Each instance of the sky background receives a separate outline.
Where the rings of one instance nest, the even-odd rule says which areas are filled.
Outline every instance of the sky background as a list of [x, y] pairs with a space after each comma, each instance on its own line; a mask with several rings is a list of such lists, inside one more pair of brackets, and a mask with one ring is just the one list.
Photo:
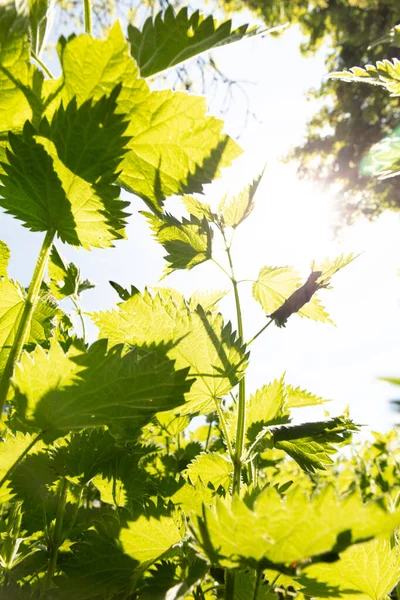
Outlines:
[[[256, 207], [251, 216], [237, 229], [233, 250], [237, 279], [255, 279], [263, 266], [293, 265], [307, 278], [312, 260], [349, 252], [361, 253], [360, 257], [333, 278], [333, 290], [324, 290], [319, 294], [337, 327], [319, 324], [293, 315], [284, 330], [271, 326], [252, 346], [247, 388], [249, 393], [285, 373], [287, 382], [333, 401], [321, 407], [300, 410], [300, 420], [321, 418], [327, 409], [332, 416], [340, 414], [349, 405], [352, 419], [376, 431], [385, 431], [397, 422], [397, 415], [389, 408], [389, 400], [396, 397], [396, 388], [378, 379], [384, 376], [399, 376], [400, 287], [399, 216], [388, 212], [372, 224], [362, 220], [334, 237], [335, 203], [332, 193], [297, 179], [295, 165], [281, 163], [280, 158], [304, 136], [306, 120], [316, 111], [316, 104], [306, 100], [306, 90], [319, 85], [326, 73], [324, 65], [325, 47], [313, 59], [300, 56], [301, 33], [292, 26], [278, 39], [270, 36], [254, 38], [213, 51], [213, 56], [221, 70], [234, 79], [251, 81], [246, 87], [251, 110], [258, 116], [243, 131], [244, 105], [239, 92], [225, 115], [225, 131], [238, 140], [245, 152], [217, 183], [206, 187], [204, 200], [215, 206], [225, 191], [239, 191], [268, 164], [256, 197]], [[64, 258], [77, 264], [83, 275], [96, 283], [96, 289], [85, 293], [82, 302], [83, 309], [89, 312], [113, 308], [119, 299], [108, 283], [109, 278], [128, 288], [132, 284], [142, 290], [145, 285], [174, 287], [189, 295], [197, 290], [229, 289], [229, 282], [213, 263], [205, 263], [188, 272], [175, 273], [159, 283], [165, 264], [161, 258], [166, 252], [153, 241], [144, 219], [137, 211], [146, 208], [139, 199], [126, 195], [132, 201], [126, 241], [117, 242], [115, 249], [83, 251], [57, 245]], [[0, 214], [0, 236], [11, 248], [10, 276], [28, 286], [43, 235], [29, 232], [10, 216]], [[241, 285], [244, 311], [245, 338], [250, 339], [266, 321], [259, 304], [251, 298], [251, 283]], [[233, 297], [230, 293], [221, 303], [222, 313], [235, 323]], [[219, 116], [225, 92], [221, 91], [211, 101], [209, 113]], [[182, 201], [173, 197], [166, 205], [175, 215], [183, 214]], [[226, 261], [219, 239], [215, 237], [214, 249], [217, 260]], [[96, 328], [89, 325], [89, 337], [92, 342], [97, 336]], [[234, 20], [247, 23], [249, 13], [242, 13]]]

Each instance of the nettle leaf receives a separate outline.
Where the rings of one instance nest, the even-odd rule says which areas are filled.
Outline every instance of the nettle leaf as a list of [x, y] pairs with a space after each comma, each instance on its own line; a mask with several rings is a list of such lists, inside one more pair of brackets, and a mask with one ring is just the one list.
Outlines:
[[275, 448], [283, 450], [293, 458], [305, 471], [313, 472], [317, 469], [325, 470], [325, 466], [334, 463], [330, 456], [338, 452], [337, 445], [343, 444], [351, 436], [352, 432], [358, 431], [358, 427], [350, 420], [343, 417], [336, 417], [327, 421], [310, 423], [303, 424], [289, 427], [283, 426], [272, 430], [272, 436]]
[[168, 90], [151, 92], [146, 82], [139, 77], [138, 68], [129, 51], [129, 47], [117, 22], [112, 28], [106, 40], [98, 40], [86, 35], [77, 36], [65, 43], [61, 59], [64, 75], [51, 87], [55, 98], [49, 104], [47, 111], [50, 116], [62, 100], [66, 104], [76, 96], [78, 105], [92, 97], [95, 102], [105, 94], [110, 94], [119, 82], [122, 86], [118, 100], [118, 112], [124, 113], [130, 121], [126, 133], [131, 138], [127, 146], [128, 151], [121, 163], [119, 181], [124, 188], [144, 199], [151, 208], [159, 212], [165, 198], [173, 194], [201, 192], [204, 184], [212, 181], [219, 173], [221, 168], [230, 164], [242, 151], [227, 135], [222, 134], [223, 122], [206, 115], [206, 103], [204, 98]]
[[32, 50], [38, 56], [45, 40], [47, 31], [51, 22], [55, 5], [55, 0], [29, 0], [26, 7], [26, 11], [29, 17], [29, 28]]
[[[256, 578], [255, 573], [240, 571], [235, 574], [235, 581], [234, 600], [253, 600], [256, 586]], [[272, 591], [270, 591], [270, 586], [263, 585], [261, 581], [261, 584], [257, 591], [257, 595], [256, 596], [257, 600], [278, 600], [279, 596]]]
[[0, 278], [2, 278], [7, 275], [7, 270], [8, 264], [10, 257], [10, 251], [6, 243], [0, 240]]
[[[11, 350], [25, 305], [26, 297], [26, 292], [20, 285], [4, 275], [0, 280], [0, 374], [2, 373], [7, 361], [8, 356]], [[29, 333], [27, 344], [39, 344], [45, 342], [52, 334], [54, 327], [54, 317], [58, 314], [59, 310], [53, 300], [45, 294], [42, 294], [34, 310], [30, 324]]]
[[201, 220], [192, 215], [189, 221], [183, 217], [182, 222], [166, 212], [160, 217], [148, 212], [142, 212], [149, 222], [151, 228], [155, 234], [155, 239], [164, 247], [168, 254], [164, 257], [168, 264], [165, 270], [165, 276], [178, 269], [191, 269], [197, 265], [210, 259], [212, 254], [212, 231], [208, 223], [205, 218]]
[[[18, 432], [14, 433], [7, 429], [3, 429], [1, 433], [0, 450], [0, 478], [4, 477], [10, 468], [23, 453], [32, 441], [34, 436], [28, 435], [24, 435]], [[0, 488], [0, 505], [10, 500], [13, 495], [9, 482], [6, 481]], [[36, 450], [41, 448], [42, 443], [38, 442], [35, 448]]]
[[230, 292], [224, 291], [214, 291], [206, 292], [208, 291], [201, 292], [197, 291], [189, 299], [189, 305], [192, 311], [196, 309], [198, 305], [201, 305], [205, 311], [209, 312], [213, 312], [218, 310], [217, 304]]
[[388, 60], [377, 61], [376, 65], [369, 64], [364, 68], [358, 67], [354, 67], [349, 70], [338, 72], [330, 73], [330, 78], [337, 78], [347, 82], [363, 82], [383, 87], [389, 92], [392, 97], [400, 96], [400, 60], [394, 57], [392, 61]]
[[178, 291], [169, 300], [158, 295], [152, 297], [146, 290], [143, 295], [138, 293], [125, 302], [119, 305], [117, 310], [95, 314], [94, 321], [99, 328], [101, 337], [107, 337], [111, 345], [125, 343], [137, 345], [159, 343], [169, 344], [167, 356], [176, 362], [176, 369], [189, 368], [189, 374], [195, 381], [186, 396], [186, 404], [177, 411], [182, 415], [198, 412], [207, 413], [215, 409], [215, 399], [226, 395], [238, 382], [243, 375], [246, 368], [248, 356], [245, 347], [232, 331], [230, 323], [224, 325], [221, 314], [206, 313], [199, 305], [195, 311], [191, 311]]
[[284, 325], [287, 319], [293, 312], [297, 312], [300, 316], [323, 322], [332, 322], [319, 300], [314, 294], [326, 284], [316, 283], [323, 272], [312, 272], [306, 283], [302, 285], [299, 275], [292, 267], [262, 267], [257, 280], [253, 285], [253, 296], [261, 305], [266, 314], [273, 318], [278, 326]]
[[133, 429], [138, 429], [150, 420], [159, 411], [175, 408], [184, 401], [184, 394], [190, 387], [191, 381], [187, 379], [187, 369], [175, 370], [173, 361], [166, 357], [165, 351], [161, 346], [147, 349], [133, 350], [122, 356], [122, 345], [107, 351], [107, 340], [101, 340], [91, 346], [86, 353], [75, 350], [75, 354], [66, 355], [56, 341], [52, 342], [48, 353], [39, 346], [31, 355], [24, 354], [15, 374], [14, 381], [16, 392], [17, 417], [22, 426], [34, 427], [47, 432], [49, 436], [59, 436], [76, 429], [125, 423]]
[[[0, 140], [4, 140], [9, 131], [21, 131], [23, 125], [26, 120], [35, 120], [40, 115], [42, 108], [40, 99], [43, 76], [30, 62], [30, 47], [28, 35], [28, 20], [26, 16], [17, 13], [14, 2], [0, 4], [0, 111], [1, 115], [0, 132]], [[0, 141], [0, 156], [4, 151], [4, 142]]]
[[86, 279], [81, 279], [80, 272], [77, 266], [73, 263], [65, 263], [55, 246], [53, 245], [50, 256], [48, 266], [48, 271], [50, 282], [48, 287], [50, 292], [56, 299], [60, 300], [72, 296], [78, 297], [84, 291], [95, 288], [93, 283]]
[[[256, 437], [265, 426], [276, 424], [277, 419], [281, 422], [287, 420], [285, 407], [286, 397], [286, 391], [283, 377], [279, 380], [275, 380], [268, 385], [265, 385], [254, 393], [250, 397], [246, 402], [246, 435], [247, 441], [254, 441]], [[228, 415], [227, 422], [228, 430], [231, 440], [235, 439], [237, 426], [237, 409]]]
[[210, 223], [215, 222], [217, 216], [214, 214], [212, 212], [209, 204], [200, 201], [192, 196], [185, 195], [181, 198], [189, 214], [194, 216], [201, 220], [205, 217]]
[[231, 484], [231, 477], [233, 473], [233, 466], [231, 461], [223, 455], [209, 452], [203, 452], [192, 461], [184, 473], [184, 477], [189, 479], [194, 486], [199, 478], [203, 483], [205, 485], [211, 484], [215, 490], [218, 490], [219, 486], [222, 486], [227, 492]]
[[330, 400], [326, 400], [298, 387], [295, 388], [290, 384], [286, 386], [286, 392], [287, 396], [285, 406], [287, 409], [318, 405], [328, 402]]
[[301, 592], [307, 596], [320, 597], [344, 597], [350, 600], [382, 600], [388, 596], [400, 579], [400, 555], [398, 546], [392, 544], [389, 540], [379, 539], [349, 547], [340, 555], [340, 559], [332, 563], [322, 563], [306, 566], [300, 577], [296, 578], [298, 583], [302, 584]]
[[175, 544], [182, 540], [181, 528], [177, 518], [161, 515], [157, 517], [149, 517], [141, 516], [135, 521], [128, 522], [127, 527], [122, 529], [120, 535], [120, 541], [125, 553], [140, 563], [148, 563], [152, 562], [161, 556]]
[[219, 205], [218, 210], [219, 215], [223, 224], [228, 227], [235, 228], [245, 220], [250, 214], [254, 208], [254, 198], [263, 175], [262, 172], [252, 183], [247, 185], [237, 196], [231, 197], [227, 195], [223, 198]]
[[218, 26], [211, 16], [205, 17], [197, 10], [189, 16], [187, 8], [182, 8], [176, 15], [173, 8], [170, 4], [166, 10], [158, 13], [154, 19], [150, 17], [145, 21], [142, 31], [132, 25], [128, 25], [128, 36], [131, 47], [131, 52], [137, 63], [142, 77], [148, 77], [165, 70], [211, 49], [237, 41], [245, 37], [257, 35], [260, 31], [257, 26], [249, 29], [249, 25], [243, 25], [236, 29], [232, 29], [231, 19]]
[[366, 176], [374, 176], [380, 179], [384, 179], [400, 175], [400, 127], [396, 127], [393, 132], [371, 147], [368, 153], [362, 160], [360, 166], [361, 173]]
[[217, 498], [214, 508], [205, 507], [202, 519], [193, 515], [192, 526], [197, 540], [203, 551], [213, 563], [228, 567], [249, 566], [255, 568], [260, 561], [269, 561], [276, 564], [302, 563], [310, 558], [331, 553], [336, 554], [343, 551], [350, 545], [372, 537], [386, 537], [400, 523], [400, 511], [388, 513], [382, 502], [378, 501], [364, 505], [357, 491], [344, 497], [338, 496], [332, 486], [326, 486], [322, 492], [314, 493], [311, 497], [299, 486], [291, 486], [283, 498], [274, 487], [267, 487], [257, 496], [252, 505], [248, 506], [245, 501], [236, 496], [223, 499]]
[[65, 109], [61, 105], [54, 115], [51, 124], [44, 118], [37, 132], [28, 122], [24, 127], [23, 133], [19, 135], [9, 134], [10, 149], [7, 149], [7, 162], [2, 164], [5, 174], [0, 176], [2, 182], [0, 204], [6, 212], [21, 220], [25, 226], [34, 231], [55, 230], [62, 241], [87, 248], [113, 246], [113, 240], [122, 238], [126, 214], [123, 209], [128, 205], [118, 199], [119, 188], [113, 184], [116, 177], [115, 171], [124, 151], [124, 146], [128, 138], [122, 135], [126, 127], [123, 116], [115, 114], [116, 100], [120, 90], [117, 86], [108, 98], [104, 96], [93, 106], [91, 99], [78, 108], [74, 98]]

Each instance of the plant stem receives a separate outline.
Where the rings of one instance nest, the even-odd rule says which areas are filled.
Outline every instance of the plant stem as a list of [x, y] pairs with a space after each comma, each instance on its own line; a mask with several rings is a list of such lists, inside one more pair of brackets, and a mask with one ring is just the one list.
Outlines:
[[44, 432], [39, 432], [33, 439], [30, 443], [16, 460], [7, 471], [0, 481], [0, 488], [5, 482], [9, 477], [14, 470], [22, 461], [29, 452], [42, 436]]
[[79, 304], [79, 300], [73, 296], [71, 298], [75, 308], [77, 314], [79, 318], [81, 323], [82, 333], [83, 342], [86, 343], [86, 328], [84, 319], [83, 314], [81, 308]]
[[91, 1], [89, 0], [84, 0], [84, 16], [85, 32], [89, 34], [93, 33], [92, 32], [92, 24], [91, 5]]
[[[243, 376], [239, 383], [238, 412], [234, 462], [233, 493], [240, 491], [242, 458], [244, 447], [245, 417], [245, 377]], [[228, 246], [224, 232], [222, 232], [225, 243], [226, 250], [230, 267], [231, 275], [236, 307], [238, 330], [239, 335], [242, 340], [244, 339], [243, 325], [240, 300], [237, 280], [235, 278], [230, 246]]]
[[229, 453], [232, 461], [234, 461], [234, 454], [231, 443], [228, 433], [224, 416], [218, 401], [218, 399], [215, 399], [215, 402], [219, 418], [220, 424], [222, 428]]
[[225, 600], [234, 600], [235, 580], [235, 576], [234, 572], [228, 569], [225, 572]]
[[261, 568], [257, 568], [256, 575], [255, 587], [254, 588], [253, 599], [251, 600], [257, 600], [258, 596], [259, 587], [260, 587], [262, 573], [262, 569]]
[[55, 233], [54, 231], [48, 231], [43, 242], [35, 268], [16, 334], [14, 342], [9, 355], [7, 361], [0, 384], [0, 415], [2, 414], [11, 383], [15, 365], [20, 359], [25, 344], [29, 336], [30, 327], [33, 313], [37, 303], [47, 263]]
[[31, 53], [32, 58], [34, 59], [46, 74], [50, 79], [54, 79], [54, 77], [50, 70], [48, 68], [38, 56], [32, 50]]
[[49, 565], [48, 565], [46, 589], [49, 589], [51, 583], [55, 573], [56, 569], [59, 548], [63, 542], [62, 531], [68, 488], [68, 480], [64, 477], [60, 482], [60, 487], [57, 508], [54, 529], [51, 542]]
[[248, 346], [254, 342], [274, 321], [274, 319], [270, 319], [253, 337], [251, 340], [246, 343], [246, 346]]

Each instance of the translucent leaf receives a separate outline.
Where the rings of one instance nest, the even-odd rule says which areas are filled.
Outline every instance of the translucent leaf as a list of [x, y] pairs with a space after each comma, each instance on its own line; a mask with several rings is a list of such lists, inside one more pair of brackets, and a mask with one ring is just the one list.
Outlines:
[[183, 417], [177, 416], [168, 412], [156, 414], [157, 421], [161, 428], [163, 433], [169, 436], [174, 437], [185, 430], [188, 426], [190, 422], [189, 417], [185, 416]]
[[149, 17], [141, 30], [130, 24], [128, 28], [128, 36], [131, 46], [131, 52], [139, 66], [141, 77], [147, 77], [156, 74], [213, 48], [228, 44], [246, 37], [259, 34], [257, 26], [250, 29], [248, 25], [243, 25], [236, 29], [232, 29], [232, 23], [229, 19], [218, 27], [211, 16], [205, 17], [197, 10], [188, 16], [188, 8], [182, 8], [176, 15], [173, 8], [170, 4], [167, 9], [158, 13], [155, 18]]
[[212, 312], [218, 310], [217, 304], [219, 303], [221, 299], [225, 297], [229, 293], [226, 291], [212, 291], [208, 292], [196, 292], [190, 297], [189, 301], [189, 305], [192, 311], [196, 309], [198, 305], [201, 305], [205, 311], [209, 311]]
[[259, 185], [262, 178], [262, 174], [248, 185], [235, 196], [233, 197], [226, 195], [221, 202], [218, 208], [219, 215], [223, 224], [229, 227], [235, 228], [247, 218], [254, 208], [254, 197], [257, 191]]
[[257, 281], [253, 285], [253, 296], [261, 305], [266, 314], [269, 314], [281, 306], [284, 302], [301, 284], [301, 280], [299, 274], [291, 267], [266, 267], [261, 268]]
[[120, 541], [124, 551], [127, 555], [141, 563], [145, 563], [153, 561], [159, 557], [175, 544], [181, 541], [182, 537], [179, 526], [173, 517], [163, 516], [146, 518], [145, 516], [141, 516], [135, 521], [129, 522], [127, 528], [122, 529], [120, 535]]
[[285, 406], [289, 409], [322, 404], [329, 401], [315, 395], [305, 390], [303, 390], [299, 387], [294, 388], [293, 386], [287, 384], [286, 389], [287, 398]]
[[49, 289], [52, 295], [59, 300], [72, 296], [78, 296], [84, 291], [91, 289], [95, 287], [90, 281], [81, 279], [79, 270], [74, 263], [65, 263], [53, 244], [48, 265], [48, 271], [50, 280]]
[[184, 474], [184, 476], [189, 478], [193, 485], [200, 479], [206, 487], [210, 482], [216, 491], [221, 486], [227, 491], [231, 483], [231, 476], [233, 472], [233, 466], [231, 461], [220, 454], [204, 452], [197, 456], [188, 466]]
[[275, 448], [284, 450], [288, 454], [306, 471], [313, 472], [317, 469], [324, 470], [326, 465], [334, 463], [330, 455], [336, 454], [338, 451], [337, 445], [343, 444], [350, 436], [352, 432], [358, 431], [358, 427], [351, 421], [342, 417], [336, 417], [328, 421], [309, 423], [289, 427], [283, 426], [279, 428], [273, 429], [272, 434]]
[[[265, 426], [274, 424], [277, 418], [282, 418], [285, 412], [284, 408], [286, 397], [285, 387], [283, 377], [279, 380], [276, 380], [268, 385], [265, 385], [250, 396], [246, 403], [246, 435], [248, 441], [253, 441], [257, 435]], [[236, 410], [228, 416], [228, 429], [231, 439], [235, 439], [237, 424], [237, 412]]]
[[330, 74], [330, 78], [338, 78], [344, 81], [351, 82], [364, 82], [383, 87], [389, 92], [391, 96], [400, 96], [400, 60], [394, 57], [393, 60], [385, 60], [379, 61], [374, 65], [369, 64], [364, 68], [354, 67], [347, 71], [337, 72]]
[[33, 426], [57, 437], [75, 429], [121, 423], [136, 429], [149, 422], [156, 412], [177, 407], [184, 401], [184, 394], [190, 387], [191, 382], [186, 379], [187, 370], [175, 371], [173, 361], [165, 357], [165, 351], [161, 348], [134, 350], [122, 356], [122, 346], [107, 351], [107, 341], [103, 340], [92, 345], [87, 353], [65, 354], [57, 343], [53, 341], [47, 354], [40, 346], [30, 355], [24, 354], [13, 379], [16, 389], [18, 419], [23, 426]]
[[7, 245], [2, 241], [0, 241], [0, 278], [4, 277], [7, 273], [8, 261], [9, 263], [10, 255], [10, 251]]
[[51, 24], [53, 11], [55, 6], [55, 0], [24, 0], [18, 4], [22, 5], [22, 12], [29, 18], [29, 28], [32, 50], [38, 56], [45, 40], [47, 30]]
[[321, 272], [318, 282], [328, 283], [334, 274], [345, 267], [358, 257], [352, 253], [347, 255], [342, 254], [333, 260], [328, 258], [319, 263], [313, 264], [312, 268], [314, 272]]
[[400, 127], [396, 127], [392, 133], [380, 141], [371, 148], [366, 156], [362, 160], [360, 166], [361, 173], [366, 176], [375, 176], [380, 179], [384, 179], [400, 175]]
[[189, 214], [194, 216], [201, 220], [201, 219], [206, 218], [210, 222], [214, 222], [216, 217], [212, 212], [209, 204], [201, 202], [192, 196], [186, 196], [188, 195], [182, 197], [183, 202]]
[[46, 110], [51, 115], [61, 101], [68, 103], [75, 95], [79, 105], [91, 97], [95, 101], [105, 94], [110, 93], [119, 82], [122, 86], [118, 100], [118, 111], [125, 114], [130, 121], [126, 134], [131, 138], [127, 146], [128, 150], [121, 164], [119, 181], [123, 187], [144, 199], [153, 208], [159, 211], [164, 199], [173, 194], [201, 192], [202, 186], [215, 178], [222, 167], [229, 165], [241, 152], [236, 144], [227, 136], [222, 133], [223, 122], [206, 115], [206, 103], [204, 98], [168, 90], [151, 92], [145, 81], [138, 77], [138, 67], [129, 52], [129, 47], [117, 22], [112, 28], [106, 41], [83, 35], [71, 39], [65, 44], [62, 55], [63, 74], [60, 80], [53, 82], [49, 91], [56, 95]]
[[0, 204], [8, 213], [21, 220], [25, 226], [34, 231], [55, 230], [61, 240], [74, 245], [80, 245], [86, 248], [112, 246], [113, 240], [122, 238], [126, 214], [123, 210], [127, 204], [118, 200], [119, 188], [112, 184], [116, 177], [115, 171], [122, 156], [127, 138], [122, 135], [126, 127], [122, 115], [115, 115], [116, 99], [119, 92], [117, 87], [108, 98], [102, 97], [93, 107], [90, 100], [78, 108], [75, 99], [70, 102], [65, 110], [62, 105], [54, 115], [50, 125], [46, 119], [40, 123], [39, 134], [27, 122], [21, 135], [9, 134], [10, 150], [7, 150], [7, 163], [2, 164], [5, 174], [0, 176], [2, 182]]
[[344, 598], [348, 600], [382, 600], [388, 596], [400, 579], [400, 556], [398, 547], [392, 545], [389, 540], [379, 539], [349, 547], [341, 555], [338, 561], [331, 563], [322, 563], [306, 566], [302, 574], [297, 581], [305, 587], [300, 590], [308, 596], [323, 598]]
[[299, 486], [291, 486], [283, 498], [274, 487], [266, 487], [255, 499], [253, 504], [249, 506], [242, 500], [237, 497], [222, 499], [217, 497], [215, 508], [204, 507], [204, 518], [194, 517], [192, 523], [198, 542], [213, 564], [230, 567], [242, 565], [255, 566], [264, 559], [277, 564], [301, 563], [312, 557], [327, 553], [335, 554], [344, 551], [350, 544], [362, 541], [370, 537], [386, 537], [400, 523], [400, 512], [387, 512], [381, 501], [363, 504], [357, 491], [345, 497], [338, 496], [332, 487], [328, 486], [322, 491], [311, 496]]
[[[0, 442], [0, 478], [3, 478], [14, 463], [23, 453], [32, 441], [34, 436], [28, 435], [24, 435], [18, 432], [14, 434], [7, 430], [2, 430], [2, 439]], [[10, 500], [13, 495], [13, 493], [9, 486], [9, 482], [6, 481], [0, 488], [0, 505]], [[40, 449], [42, 443], [38, 442], [35, 450]]]
[[[0, 139], [5, 140], [9, 131], [21, 131], [25, 121], [33, 118], [40, 114], [42, 108], [40, 98], [40, 90], [43, 80], [43, 76], [30, 62], [30, 47], [28, 35], [28, 19], [23, 15], [17, 14], [14, 1], [0, 4], [0, 111], [1, 115], [0, 132]], [[4, 142], [0, 142], [0, 154], [3, 154]]]
[[102, 502], [117, 506], [123, 507], [126, 503], [127, 497], [123, 483], [120, 479], [103, 477], [100, 473], [92, 479], [92, 482], [99, 491]]
[[197, 265], [211, 258], [212, 246], [212, 231], [208, 223], [205, 218], [201, 220], [191, 214], [190, 220], [183, 218], [181, 222], [170, 214], [165, 212], [161, 218], [151, 213], [143, 212], [148, 220], [157, 240], [164, 248], [169, 253], [164, 257], [168, 264], [165, 270], [165, 276], [178, 269], [191, 269]]
[[153, 297], [146, 291], [143, 295], [137, 294], [125, 302], [120, 304], [116, 310], [94, 315], [94, 321], [100, 330], [100, 336], [108, 338], [111, 345], [122, 343], [135, 344], [168, 343], [172, 344], [166, 355], [176, 361], [176, 368], [189, 368], [189, 375], [196, 379], [186, 397], [187, 404], [179, 409], [180, 414], [192, 414], [196, 412], [209, 412], [215, 409], [215, 399], [224, 396], [238, 383], [246, 368], [247, 358], [245, 347], [232, 331], [230, 324], [224, 325], [222, 315], [206, 313], [200, 306], [193, 312], [189, 309], [182, 296], [175, 292], [173, 299], [162, 298], [158, 295]]
[[[256, 577], [254, 573], [240, 571], [235, 574], [235, 581], [234, 600], [254, 600], [254, 590], [256, 582]], [[256, 596], [257, 600], [278, 600], [278, 595], [269, 590], [269, 586], [264, 586], [262, 580]]]

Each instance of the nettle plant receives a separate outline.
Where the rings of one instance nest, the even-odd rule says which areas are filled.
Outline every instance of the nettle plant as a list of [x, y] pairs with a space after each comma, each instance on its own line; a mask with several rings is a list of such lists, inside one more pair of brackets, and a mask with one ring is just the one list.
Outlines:
[[[400, 562], [393, 532], [400, 522], [395, 497], [397, 461], [388, 464], [391, 485], [382, 486], [377, 474], [385, 459], [377, 456], [374, 486], [359, 485], [360, 477], [343, 477], [357, 467], [351, 461], [331, 471], [332, 457], [357, 428], [346, 416], [295, 426], [290, 425], [291, 409], [322, 403], [323, 399], [277, 379], [248, 396], [245, 385], [252, 341], [270, 325], [283, 326], [294, 313], [322, 321], [329, 319], [317, 296], [337, 270], [352, 260], [351, 256], [316, 265], [304, 283], [290, 267], [263, 267], [252, 291], [268, 317], [263, 328], [250, 340], [244, 339], [239, 282], [235, 279], [231, 250], [232, 234], [251, 212], [259, 178], [234, 197], [225, 197], [215, 211], [192, 194], [197, 193], [241, 152], [237, 145], [222, 131], [222, 122], [206, 114], [205, 99], [171, 90], [151, 91], [144, 79], [208, 49], [258, 32], [245, 26], [233, 31], [229, 22], [216, 27], [212, 19], [169, 9], [139, 29], [130, 28], [128, 41], [117, 22], [104, 40], [93, 39], [90, 32], [90, 3], [85, 1], [86, 34], [59, 40], [61, 76], [55, 80], [39, 56], [46, 29], [47, 4], [33, 1], [17, 9], [11, 4], [0, 6], [0, 70], [2, 146], [0, 206], [44, 240], [28, 291], [7, 275], [9, 248], [0, 244], [0, 404], [2, 408], [0, 598], [99, 599], [271, 599], [284, 596], [384, 598], [398, 582]], [[199, 293], [186, 300], [178, 291], [162, 287], [152, 293], [113, 284], [122, 301], [113, 310], [92, 315], [101, 339], [91, 345], [78, 335], [58, 302], [70, 298], [84, 323], [79, 296], [93, 285], [81, 277], [77, 266], [64, 262], [54, 240], [88, 249], [109, 247], [123, 237], [129, 203], [120, 200], [120, 187], [141, 198], [156, 241], [166, 249], [167, 272], [191, 268], [213, 258], [213, 236], [219, 236], [226, 249], [226, 265], [220, 265], [232, 287], [237, 313], [237, 334], [218, 311], [219, 293]], [[171, 195], [182, 196], [189, 216], [180, 220], [164, 210], [164, 200]], [[188, 427], [197, 415], [203, 415], [203, 425]]]

